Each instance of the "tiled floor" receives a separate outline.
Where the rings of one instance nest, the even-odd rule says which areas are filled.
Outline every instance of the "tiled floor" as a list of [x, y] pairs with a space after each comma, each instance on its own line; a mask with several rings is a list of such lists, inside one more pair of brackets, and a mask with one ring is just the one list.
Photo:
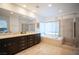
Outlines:
[[[45, 43], [46, 42], [42, 42], [34, 46], [23, 51], [16, 54], [17, 55], [72, 55], [76, 54], [76, 52], [74, 48], [69, 47], [65, 45], [58, 46]], [[77, 54], [78, 54], [78, 53], [77, 52]]]

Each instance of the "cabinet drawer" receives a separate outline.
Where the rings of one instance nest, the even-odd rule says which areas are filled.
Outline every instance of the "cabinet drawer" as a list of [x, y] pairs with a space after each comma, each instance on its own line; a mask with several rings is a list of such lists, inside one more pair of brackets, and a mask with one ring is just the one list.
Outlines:
[[34, 39], [34, 35], [30, 35], [29, 34], [28, 39]]
[[19, 49], [15, 47], [11, 47], [6, 51], [10, 54], [15, 54], [18, 50]]
[[41, 40], [41, 38], [39, 37], [35, 37], [35, 40]]
[[27, 44], [20, 44], [20, 46], [25, 46]]
[[22, 41], [18, 41], [18, 43], [25, 43], [27, 41], [24, 40], [20, 40]]
[[20, 41], [16, 44], [20, 45], [23, 44], [27, 44], [29, 42], [22, 40], [24, 41]]
[[35, 44], [31, 43], [30, 42], [29, 47], [31, 47]]
[[0, 55], [8, 55], [8, 53], [4, 51], [5, 52], [0, 52]]
[[29, 43], [34, 43], [34, 41], [29, 41]]
[[29, 38], [30, 41], [35, 40], [33, 38]]
[[17, 50], [22, 51], [23, 49], [27, 49], [28, 47], [26, 44], [25, 46], [21, 46], [17, 47], [20, 49]]
[[27, 47], [21, 47], [21, 49], [25, 49]]
[[33, 35], [29, 35], [29, 38], [33, 38]]
[[34, 44], [38, 44], [40, 42], [36, 41], [35, 40]]

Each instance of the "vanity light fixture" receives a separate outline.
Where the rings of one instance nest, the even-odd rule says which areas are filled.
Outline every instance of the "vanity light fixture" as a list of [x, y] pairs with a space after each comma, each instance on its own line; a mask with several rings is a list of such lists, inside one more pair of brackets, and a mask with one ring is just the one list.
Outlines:
[[10, 14], [14, 14], [12, 11]]
[[52, 4], [48, 4], [48, 7], [52, 7]]

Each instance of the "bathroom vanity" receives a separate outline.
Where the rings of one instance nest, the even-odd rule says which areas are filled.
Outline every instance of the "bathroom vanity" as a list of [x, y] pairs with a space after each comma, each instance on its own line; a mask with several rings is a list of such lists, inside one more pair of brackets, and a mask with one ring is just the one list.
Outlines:
[[12, 55], [17, 53], [23, 50], [33, 46], [39, 43], [40, 43], [41, 40], [40, 33], [29, 33], [31, 34], [27, 33], [29, 34], [20, 34], [10, 35], [0, 36], [0, 55]]

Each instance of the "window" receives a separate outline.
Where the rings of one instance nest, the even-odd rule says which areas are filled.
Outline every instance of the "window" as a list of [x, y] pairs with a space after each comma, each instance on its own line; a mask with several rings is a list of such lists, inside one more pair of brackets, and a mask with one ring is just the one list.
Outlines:
[[51, 22], [45, 22], [47, 23], [43, 22], [45, 23], [40, 23], [40, 31], [41, 35], [49, 35], [54, 37], [58, 37], [59, 35], [59, 21], [53, 21]]
[[0, 20], [0, 32], [7, 32], [7, 22], [4, 20]]

